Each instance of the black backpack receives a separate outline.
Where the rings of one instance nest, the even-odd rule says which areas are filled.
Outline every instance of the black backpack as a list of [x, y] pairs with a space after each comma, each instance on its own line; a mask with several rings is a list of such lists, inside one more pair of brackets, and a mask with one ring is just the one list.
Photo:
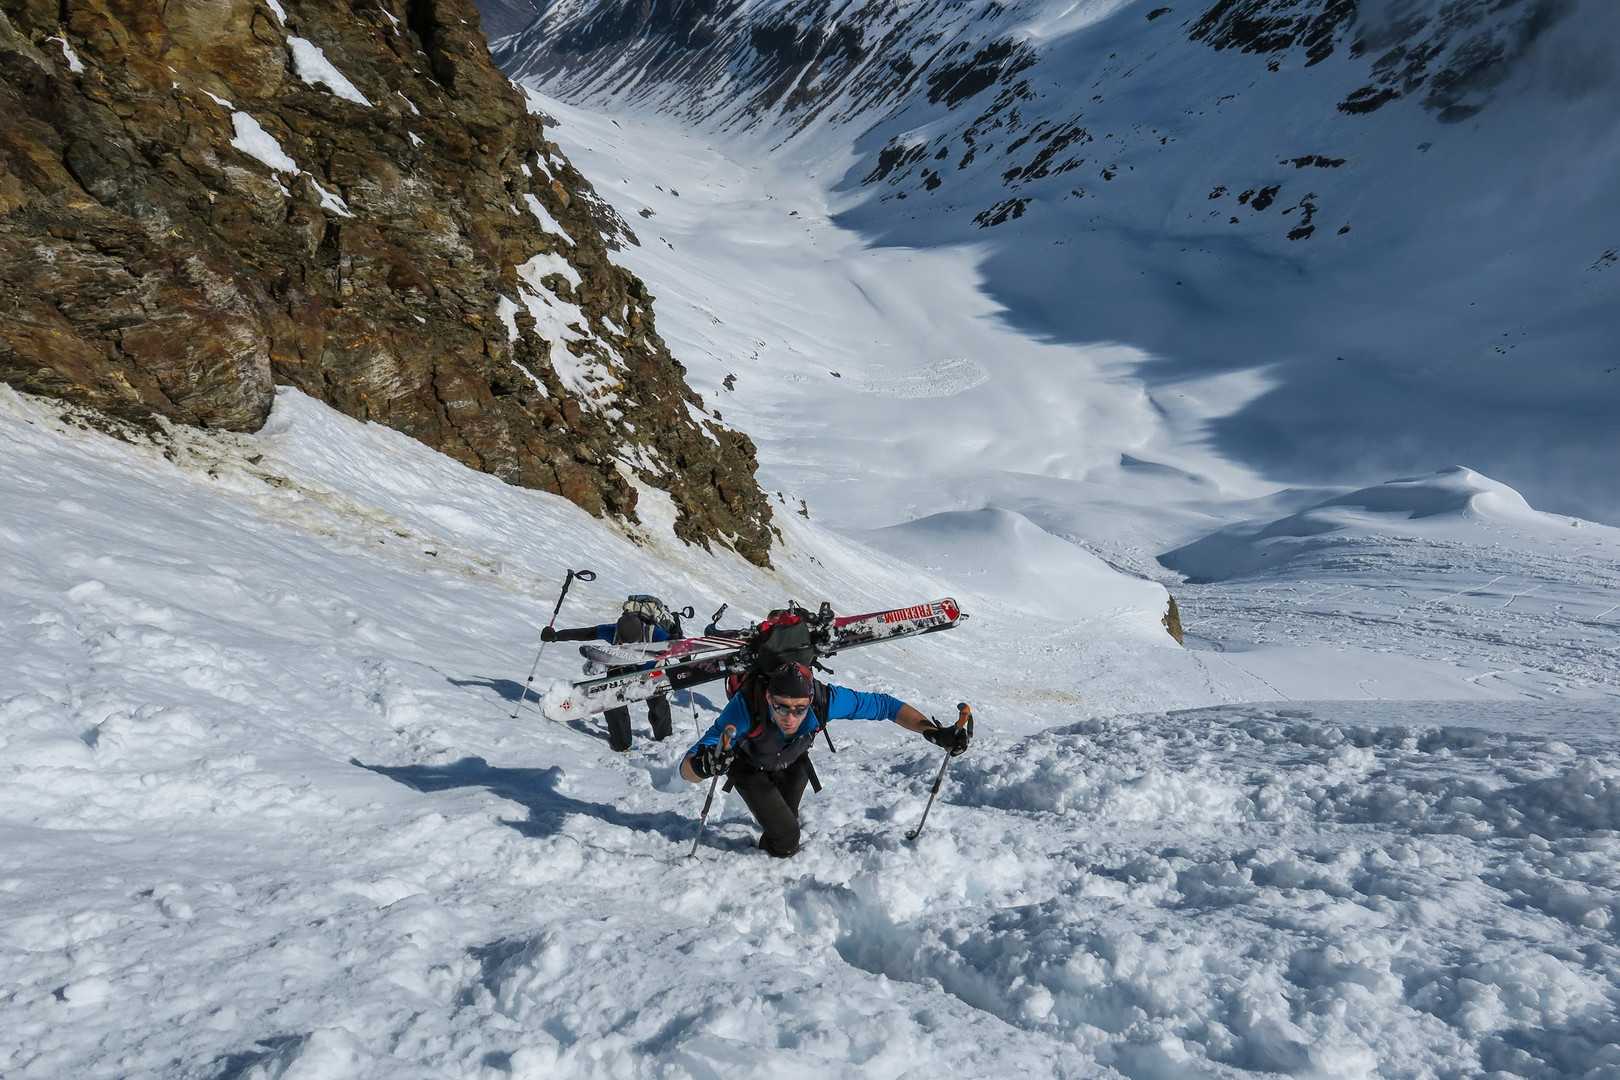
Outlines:
[[660, 598], [647, 594], [633, 594], [628, 596], [622, 607], [623, 613], [635, 615], [649, 626], [655, 626], [663, 630], [672, 640], [684, 637], [679, 615], [668, 608]]
[[[818, 637], [824, 642], [834, 617], [830, 605], [823, 603], [821, 611], [812, 616], [808, 611], [791, 604], [788, 609], [775, 613], [759, 626], [749, 649], [751, 657], [747, 672], [730, 676], [726, 683], [727, 700], [742, 692], [756, 723], [755, 728], [745, 737], [756, 736], [768, 710], [765, 700], [765, 689], [770, 673], [786, 663], [799, 663], [831, 673], [818, 659]], [[836, 753], [829, 729], [828, 707], [830, 699], [826, 686], [817, 679], [812, 699], [812, 705], [830, 751]], [[811, 766], [811, 783], [819, 793], [820, 784]]]
[[831, 621], [830, 610], [814, 622], [802, 608], [791, 607], [774, 611], [766, 620], [750, 630], [734, 632], [748, 635], [749, 643], [741, 657], [744, 668], [733, 670], [726, 680], [725, 691], [728, 700], [736, 694], [745, 681], [756, 675], [767, 676], [785, 663], [798, 663], [831, 673], [819, 660], [817, 622], [822, 623], [822, 628]]
[[754, 657], [752, 668], [755, 672], [767, 674], [787, 663], [814, 664], [818, 656], [810, 622], [797, 614], [786, 614], [761, 624], [758, 636], [753, 645]]

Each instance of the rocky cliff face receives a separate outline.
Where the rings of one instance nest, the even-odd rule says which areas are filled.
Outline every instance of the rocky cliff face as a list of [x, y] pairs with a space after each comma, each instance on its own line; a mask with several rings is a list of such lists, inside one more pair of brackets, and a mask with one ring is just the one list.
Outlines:
[[473, 5], [454, 0], [0, 0], [0, 378], [21, 389], [85, 403], [114, 416], [252, 431], [266, 419], [276, 384], [294, 386], [357, 418], [384, 423], [509, 482], [562, 494], [593, 513], [635, 518], [637, 482], [669, 491], [678, 510], [677, 534], [689, 542], [721, 541], [758, 563], [768, 560], [769, 509], [754, 483], [754, 446], [710, 417], [654, 329], [650, 295], [640, 280], [610, 262], [609, 246], [635, 239], [544, 136], [541, 123], [490, 60]]

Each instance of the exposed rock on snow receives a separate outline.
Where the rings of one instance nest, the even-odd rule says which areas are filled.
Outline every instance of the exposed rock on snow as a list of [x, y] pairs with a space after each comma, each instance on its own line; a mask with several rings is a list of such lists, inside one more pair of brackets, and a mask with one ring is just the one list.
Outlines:
[[[8, 118], [0, 147], [0, 377], [18, 387], [83, 403], [116, 415], [251, 431], [266, 419], [276, 383], [295, 386], [355, 417], [384, 423], [508, 482], [563, 494], [591, 512], [636, 520], [636, 481], [671, 492], [684, 540], [730, 544], [754, 560], [767, 559], [770, 512], [753, 481], [753, 445], [708, 417], [653, 325], [652, 298], [641, 280], [610, 262], [600, 203], [491, 60], [468, 0], [388, 0], [356, 6], [233, 0], [188, 6], [68, 0], [58, 5], [7, 3], [0, 15], [0, 107]], [[611, 402], [571, 391], [558, 371], [582, 363], [611, 364], [617, 376]], [[532, 290], [516, 269], [540, 254], [567, 260], [573, 282]], [[578, 312], [575, 333], [547, 335], [529, 313], [538, 306]], [[501, 318], [501, 296], [529, 300], [514, 320]]]

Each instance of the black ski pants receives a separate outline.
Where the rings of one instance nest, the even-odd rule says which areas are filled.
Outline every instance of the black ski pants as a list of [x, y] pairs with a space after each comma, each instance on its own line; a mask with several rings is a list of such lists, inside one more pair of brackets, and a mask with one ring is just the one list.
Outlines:
[[[606, 710], [605, 718], [608, 731], [610, 748], [616, 751], [628, 751], [632, 744], [632, 732], [628, 705]], [[672, 735], [672, 722], [668, 695], [661, 695], [647, 700], [648, 720], [654, 740], [661, 741]]]
[[[632, 737], [628, 706], [623, 706], [605, 711], [610, 749], [624, 753], [632, 747]], [[616, 622], [614, 644], [649, 641], [652, 637], [652, 627], [635, 614], [626, 611]], [[668, 695], [661, 695], [648, 700], [648, 719], [654, 741], [662, 741], [672, 734], [672, 725]]]
[[763, 830], [758, 846], [773, 857], [786, 858], [796, 854], [800, 846], [799, 804], [813, 771], [809, 757], [805, 754], [782, 770], [762, 771], [745, 761], [738, 761], [729, 774], [730, 786], [740, 795]]

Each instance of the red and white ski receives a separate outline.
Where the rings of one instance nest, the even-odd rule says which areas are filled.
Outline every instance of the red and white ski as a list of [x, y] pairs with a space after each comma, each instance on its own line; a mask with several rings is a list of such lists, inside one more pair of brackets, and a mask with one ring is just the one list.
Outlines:
[[609, 669], [656, 664], [667, 666], [673, 663], [709, 657], [735, 651], [748, 643], [744, 637], [714, 634], [672, 641], [613, 644], [597, 642], [581, 646], [579, 652], [587, 661], [587, 674], [593, 666], [599, 672]]
[[954, 599], [945, 598], [924, 604], [859, 615], [835, 618], [830, 645], [821, 655], [830, 655], [842, 649], [894, 638], [933, 632], [954, 627], [962, 616]]
[[[541, 702], [541, 713], [556, 721], [573, 719], [747, 671], [753, 663], [749, 636], [711, 635], [670, 643], [661, 653], [649, 656], [638, 647], [590, 646], [582, 650], [593, 662], [609, 664], [638, 664], [637, 669], [601, 675], [554, 688]], [[817, 655], [830, 656], [848, 648], [950, 629], [966, 617], [952, 598], [945, 598], [921, 604], [834, 619], [818, 633]]]

